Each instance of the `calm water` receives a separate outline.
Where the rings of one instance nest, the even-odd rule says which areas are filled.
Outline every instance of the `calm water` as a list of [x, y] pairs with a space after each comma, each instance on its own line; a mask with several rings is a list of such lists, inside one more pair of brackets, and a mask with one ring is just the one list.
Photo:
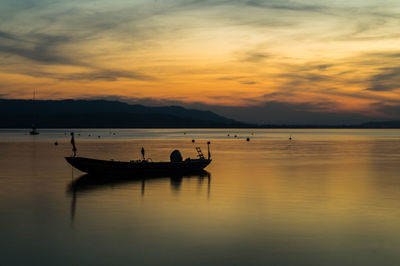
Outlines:
[[[106, 159], [127, 160], [139, 158], [142, 145], [153, 160], [168, 160], [170, 151], [178, 147], [185, 157], [196, 157], [192, 138], [206, 151], [206, 141], [211, 140], [213, 162], [206, 170], [210, 173], [201, 176], [164, 177], [153, 180], [85, 183], [78, 170], [72, 170], [63, 157], [71, 154], [69, 139], [64, 130], [42, 130], [39, 136], [28, 136], [25, 130], [0, 130], [0, 137], [0, 265], [400, 265], [400, 130], [138, 130], [87, 130], [75, 130], [79, 155]], [[294, 139], [288, 140], [291, 133]], [[247, 135], [252, 139], [246, 142]], [[59, 145], [52, 144], [57, 140]]]

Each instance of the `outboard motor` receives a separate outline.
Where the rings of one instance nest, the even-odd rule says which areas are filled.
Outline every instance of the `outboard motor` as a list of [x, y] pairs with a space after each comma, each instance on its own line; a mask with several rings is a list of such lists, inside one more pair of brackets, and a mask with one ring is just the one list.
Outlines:
[[170, 155], [170, 161], [173, 162], [182, 162], [183, 160], [183, 158], [179, 150], [174, 150]]

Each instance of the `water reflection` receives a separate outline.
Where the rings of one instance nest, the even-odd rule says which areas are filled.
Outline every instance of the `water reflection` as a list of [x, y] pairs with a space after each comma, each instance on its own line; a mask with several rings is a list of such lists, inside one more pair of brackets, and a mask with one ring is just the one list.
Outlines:
[[146, 184], [159, 182], [161, 181], [170, 180], [170, 189], [175, 192], [179, 192], [181, 188], [183, 179], [188, 178], [193, 179], [197, 179], [200, 186], [203, 186], [205, 180], [207, 180], [207, 197], [210, 198], [211, 174], [205, 170], [201, 170], [185, 174], [160, 174], [142, 175], [133, 177], [127, 176], [105, 176], [89, 174], [85, 174], [77, 178], [71, 177], [74, 179], [67, 185], [67, 193], [72, 196], [71, 209], [71, 222], [74, 221], [77, 205], [77, 200], [79, 196], [88, 192], [101, 189], [107, 187], [113, 187], [117, 185], [121, 186], [130, 185], [139, 185], [141, 188], [141, 194], [142, 198], [145, 196]]

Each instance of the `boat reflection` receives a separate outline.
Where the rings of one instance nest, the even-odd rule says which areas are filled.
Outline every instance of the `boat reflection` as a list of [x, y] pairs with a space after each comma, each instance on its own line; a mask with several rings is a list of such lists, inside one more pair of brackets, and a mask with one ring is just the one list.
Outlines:
[[203, 169], [198, 171], [192, 172], [185, 174], [157, 174], [134, 176], [114, 176], [116, 177], [89, 174], [85, 174], [71, 181], [67, 187], [67, 193], [72, 196], [71, 209], [71, 222], [74, 221], [77, 203], [77, 198], [82, 194], [108, 187], [140, 184], [141, 188], [141, 193], [142, 199], [145, 195], [146, 184], [170, 179], [170, 188], [174, 191], [178, 192], [181, 188], [183, 179], [198, 179], [199, 185], [203, 185], [204, 181], [207, 180], [207, 197], [210, 197], [211, 174]]

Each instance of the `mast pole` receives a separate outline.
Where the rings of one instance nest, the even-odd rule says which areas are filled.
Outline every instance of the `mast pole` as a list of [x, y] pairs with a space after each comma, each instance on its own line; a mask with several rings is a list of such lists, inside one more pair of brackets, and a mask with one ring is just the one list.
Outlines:
[[36, 89], [34, 89], [33, 94], [33, 111], [32, 124], [32, 128], [34, 131], [35, 127], [36, 111], [35, 106], [35, 95]]

